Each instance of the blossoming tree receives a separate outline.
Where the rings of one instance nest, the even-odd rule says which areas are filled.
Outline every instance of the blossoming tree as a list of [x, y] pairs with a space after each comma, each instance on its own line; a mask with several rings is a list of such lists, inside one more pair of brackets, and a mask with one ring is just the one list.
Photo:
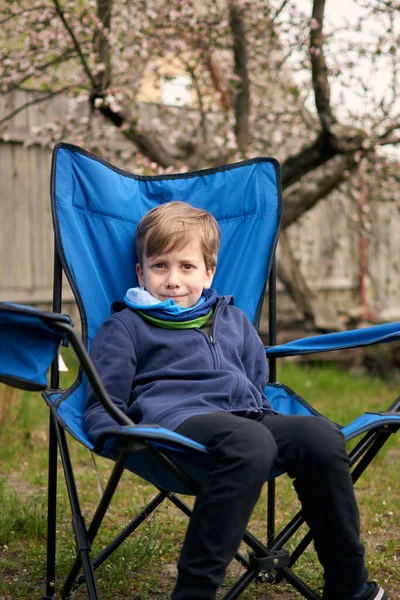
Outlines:
[[[79, 109], [36, 132], [49, 142], [73, 137], [74, 141], [114, 161], [115, 140], [124, 140], [124, 150], [118, 160], [135, 172], [158, 173], [207, 167], [258, 155], [276, 155], [281, 163], [285, 200], [284, 229], [355, 173], [361, 164], [370, 166], [381, 180], [399, 181], [395, 164], [382, 149], [400, 144], [400, 108], [396, 97], [399, 83], [399, 14], [397, 0], [353, 0], [359, 9], [359, 18], [337, 30], [327, 23], [326, 0], [309, 0], [310, 14], [303, 14], [292, 0], [63, 0], [15, 0], [0, 7], [0, 94], [7, 96], [16, 89], [30, 92], [27, 102], [12, 107], [0, 118], [0, 135], [4, 136], [10, 119], [33, 104], [37, 106], [58, 95], [69, 95]], [[190, 83], [191, 105], [180, 107], [157, 104], [157, 111], [150, 120], [144, 117], [143, 85], [152, 81], [153, 104], [162, 82], [169, 79], [168, 65], [177, 64]], [[290, 287], [291, 252], [284, 235], [281, 242], [286, 248], [286, 283]], [[293, 283], [307, 313], [305, 283]], [[346, 108], [349, 92], [359, 97], [358, 109]], [[386, 73], [380, 90], [373, 85], [378, 73]], [[335, 100], [331, 101], [331, 86], [335, 91]]]

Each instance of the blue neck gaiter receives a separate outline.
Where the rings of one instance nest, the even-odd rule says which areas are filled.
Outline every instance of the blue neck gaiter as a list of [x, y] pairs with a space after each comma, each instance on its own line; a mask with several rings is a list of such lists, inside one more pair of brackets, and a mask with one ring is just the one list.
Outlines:
[[208, 314], [217, 300], [217, 294], [216, 290], [210, 289], [204, 289], [201, 297], [195, 306], [188, 308], [180, 307], [172, 298], [162, 301], [162, 302], [150, 295], [144, 288], [138, 287], [128, 289], [123, 299], [124, 304], [132, 309], [149, 315], [154, 318], [169, 321], [182, 322], [192, 320]]

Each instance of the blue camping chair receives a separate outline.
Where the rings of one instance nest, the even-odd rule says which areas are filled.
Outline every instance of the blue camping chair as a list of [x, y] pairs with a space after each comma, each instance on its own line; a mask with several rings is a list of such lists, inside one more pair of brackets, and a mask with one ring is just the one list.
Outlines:
[[[277, 357], [384, 343], [400, 339], [400, 323], [308, 338], [280, 346], [275, 346], [275, 281], [274, 258], [281, 213], [279, 166], [275, 160], [267, 158], [254, 159], [231, 165], [186, 174], [146, 177], [129, 174], [75, 146], [61, 143], [54, 148], [51, 181], [52, 208], [55, 234], [55, 271], [53, 313], [48, 313], [10, 303], [0, 304], [0, 381], [26, 389], [43, 390], [43, 397], [50, 410], [47, 571], [46, 600], [52, 600], [55, 592], [55, 567], [57, 454], [59, 448], [70, 501], [77, 556], [60, 594], [65, 598], [82, 583], [86, 582], [88, 599], [98, 599], [94, 572], [127, 537], [167, 498], [190, 517], [190, 509], [177, 493], [195, 495], [210, 462], [204, 446], [160, 426], [134, 424], [110, 400], [87, 354], [100, 324], [109, 316], [111, 303], [122, 298], [127, 288], [136, 284], [134, 235], [137, 224], [147, 211], [160, 203], [179, 199], [210, 211], [218, 220], [221, 230], [221, 248], [218, 267], [213, 286], [222, 294], [234, 294], [236, 302], [257, 328], [268, 276], [269, 292], [270, 345], [266, 349], [272, 377], [265, 391], [274, 408], [282, 413], [319, 415], [308, 403], [275, 379]], [[272, 583], [283, 578], [309, 600], [320, 598], [293, 572], [292, 567], [312, 539], [308, 533], [291, 554], [283, 548], [304, 522], [300, 511], [277, 536], [274, 529], [275, 492], [274, 473], [269, 475], [267, 545], [247, 531], [243, 539], [251, 551], [248, 557], [238, 552], [236, 558], [244, 566], [244, 573], [225, 596], [225, 600], [234, 600], [255, 578]], [[127, 469], [151, 482], [159, 491], [140, 514], [95, 558], [91, 557], [90, 550], [123, 473]], [[89, 449], [116, 462], [113, 471], [89, 527], [84, 523], [65, 431]], [[364, 434], [350, 453], [354, 482], [362, 474], [384, 443], [400, 426], [400, 401], [399, 397], [386, 412], [366, 413], [342, 429], [347, 440]], [[95, 449], [82, 427], [87, 379], [89, 380], [99, 400], [116, 421]], [[81, 362], [78, 379], [68, 391], [60, 390], [56, 358], [59, 345], [70, 343]], [[76, 298], [82, 324], [82, 339], [78, 337], [69, 318], [61, 313], [61, 289], [62, 271], [66, 276]], [[46, 376], [49, 364], [53, 364], [49, 388]]]

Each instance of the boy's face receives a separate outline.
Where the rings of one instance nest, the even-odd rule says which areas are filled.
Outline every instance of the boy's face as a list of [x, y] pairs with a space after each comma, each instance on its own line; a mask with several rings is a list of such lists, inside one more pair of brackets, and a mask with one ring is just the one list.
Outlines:
[[179, 249], [163, 251], [160, 255], [151, 257], [143, 256], [143, 268], [137, 263], [136, 270], [139, 284], [145, 288], [150, 294], [161, 301], [171, 298], [179, 305], [186, 308], [194, 306], [198, 301], [204, 288], [210, 288], [215, 271], [215, 267], [207, 269], [199, 240], [194, 240]]

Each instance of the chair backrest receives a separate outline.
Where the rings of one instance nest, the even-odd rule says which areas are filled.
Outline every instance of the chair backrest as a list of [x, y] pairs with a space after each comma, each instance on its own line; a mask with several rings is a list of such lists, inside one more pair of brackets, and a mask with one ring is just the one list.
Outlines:
[[[208, 210], [218, 221], [221, 231], [221, 247], [213, 286], [221, 294], [234, 294], [235, 302], [257, 327], [266, 284], [277, 240], [281, 213], [281, 200], [279, 166], [275, 159], [257, 158], [234, 164], [185, 174], [154, 176], [137, 176], [119, 169], [78, 147], [63, 143], [56, 146], [53, 153], [51, 188], [53, 218], [57, 252], [78, 304], [82, 322], [83, 339], [89, 347], [102, 321], [109, 316], [112, 302], [122, 299], [127, 289], [137, 284], [136, 273], [135, 230], [140, 219], [151, 209], [159, 204], [175, 200], [185, 201], [196, 207]], [[77, 410], [83, 411], [84, 393], [73, 393]]]

